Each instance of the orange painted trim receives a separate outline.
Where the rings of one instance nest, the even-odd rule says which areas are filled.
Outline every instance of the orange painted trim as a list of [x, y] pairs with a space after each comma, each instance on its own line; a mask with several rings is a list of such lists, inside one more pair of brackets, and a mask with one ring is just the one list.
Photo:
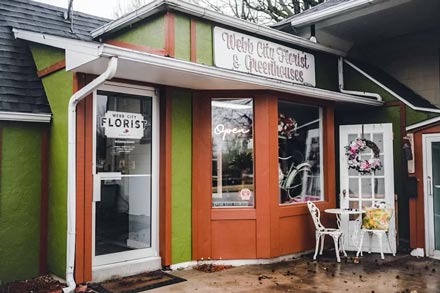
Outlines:
[[49, 132], [48, 128], [44, 127], [41, 130], [41, 153], [40, 170], [41, 174], [40, 183], [41, 184], [40, 189], [40, 235], [39, 274], [41, 275], [47, 273], [47, 251], [48, 229], [48, 182], [49, 142]]
[[255, 208], [257, 217], [256, 226], [256, 258], [267, 258], [271, 256], [271, 202], [276, 201], [279, 196], [272, 196], [278, 193], [278, 161], [274, 155], [279, 148], [272, 143], [276, 132], [277, 127], [270, 118], [275, 114], [273, 107], [270, 107], [274, 96], [256, 96], [254, 99], [254, 138], [254, 178]]
[[[81, 282], [85, 281], [84, 272], [84, 257], [85, 245], [84, 234], [86, 229], [84, 219], [84, 208], [85, 203], [84, 192], [84, 187], [85, 183], [84, 178], [85, 171], [84, 166], [85, 159], [84, 158], [85, 149], [84, 140], [85, 132], [84, 134], [85, 105], [83, 101], [78, 104], [77, 109], [76, 132], [76, 210], [76, 230], [75, 253], [75, 279], [77, 282]], [[84, 75], [74, 74], [73, 81], [74, 83], [73, 88], [75, 92], [85, 85]]]
[[251, 208], [245, 209], [240, 208], [228, 209], [218, 208], [216, 209], [211, 209], [211, 220], [226, 220], [235, 219], [243, 220], [254, 219], [254, 221], [257, 217], [257, 214], [255, 209]]
[[440, 125], [439, 123], [419, 129], [414, 132], [414, 147], [415, 167], [415, 171], [414, 175], [417, 179], [417, 197], [409, 199], [409, 203], [410, 243], [410, 248], [424, 248], [426, 244], [425, 239], [424, 199], [425, 197], [424, 188], [423, 152], [423, 141], [422, 134], [435, 133], [440, 133]]
[[174, 57], [175, 57], [175, 15], [169, 11], [165, 13], [165, 50], [167, 54], [167, 56]]
[[329, 205], [328, 208], [335, 207], [336, 205], [336, 172], [335, 149], [335, 126], [334, 109], [333, 105], [323, 108], [323, 124], [322, 122], [323, 130], [323, 143], [322, 143], [324, 151], [323, 162], [323, 166], [324, 186], [325, 203], [321, 204], [317, 204], [318, 208], [322, 205], [323, 208], [327, 208], [326, 202]]
[[83, 102], [85, 103], [85, 127], [84, 131], [85, 135], [84, 144], [84, 183], [85, 183], [84, 190], [84, 279], [88, 281], [92, 280], [92, 229], [92, 209], [93, 187], [93, 172], [92, 168], [93, 164], [93, 138], [94, 134], [93, 129], [93, 94], [87, 96]]
[[64, 59], [46, 67], [41, 70], [37, 71], [37, 76], [41, 78], [46, 76], [50, 74], [65, 68], [65, 59]]
[[159, 201], [159, 218], [160, 216], [159, 225], [159, 252], [162, 258], [162, 265], [166, 266], [171, 264], [171, 89], [167, 88], [165, 92], [165, 96], [161, 98], [160, 111], [160, 171], [159, 186], [160, 190]]
[[196, 27], [197, 23], [196, 23], [195, 19], [191, 18], [190, 23], [190, 61], [193, 62], [197, 62], [197, 48], [196, 43], [197, 45], [196, 32]]
[[206, 121], [211, 121], [211, 103], [210, 99], [196, 93], [193, 98], [193, 113], [196, 113], [193, 117], [192, 154], [193, 159], [192, 168], [192, 259], [198, 259], [211, 257], [211, 245], [212, 241], [211, 228], [211, 197], [212, 191], [211, 182], [211, 173], [206, 170], [211, 170], [212, 166], [211, 155], [212, 144], [210, 139], [211, 135], [211, 123]]
[[149, 53], [164, 56], [168, 55], [166, 49], [162, 48], [156, 48], [148, 46], [136, 44], [131, 43], [118, 40], [114, 40], [112, 39], [110, 40], [106, 40], [105, 43], [116, 46], [120, 47], [134, 50]]

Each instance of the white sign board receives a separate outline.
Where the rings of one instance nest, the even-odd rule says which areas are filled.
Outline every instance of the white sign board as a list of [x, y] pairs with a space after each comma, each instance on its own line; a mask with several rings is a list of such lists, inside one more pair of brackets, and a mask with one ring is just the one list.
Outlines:
[[141, 114], [137, 113], [120, 112], [112, 111], [107, 111], [104, 117], [101, 117], [101, 125], [105, 130], [105, 135], [109, 138], [118, 138], [137, 139], [141, 139], [144, 135], [144, 130], [148, 123]]
[[281, 45], [247, 35], [228, 30], [218, 27], [214, 27], [214, 61], [216, 66], [219, 67], [232, 70], [295, 83], [304, 85], [315, 86], [315, 63], [313, 55]]

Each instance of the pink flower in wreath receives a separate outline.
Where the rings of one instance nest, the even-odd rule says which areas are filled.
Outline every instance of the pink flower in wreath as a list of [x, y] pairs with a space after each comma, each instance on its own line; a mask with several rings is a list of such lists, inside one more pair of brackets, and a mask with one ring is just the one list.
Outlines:
[[370, 165], [368, 161], [362, 161], [360, 164], [360, 168], [363, 170], [368, 169]]

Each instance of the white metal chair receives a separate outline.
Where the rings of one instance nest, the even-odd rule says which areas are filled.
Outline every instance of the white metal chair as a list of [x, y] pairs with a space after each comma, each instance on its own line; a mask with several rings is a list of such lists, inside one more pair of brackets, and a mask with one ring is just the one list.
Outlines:
[[343, 233], [340, 229], [327, 228], [323, 226], [320, 220], [320, 211], [314, 203], [308, 200], [307, 204], [311, 215], [313, 219], [316, 230], [315, 232], [316, 242], [315, 253], [313, 259], [315, 260], [317, 256], [319, 245], [321, 239], [321, 244], [320, 255], [322, 255], [324, 245], [325, 235], [328, 235], [332, 237], [334, 242], [337, 262], [340, 262], [340, 257], [339, 252], [341, 247], [345, 256], [348, 256], [343, 248], [344, 242], [343, 244], [343, 239], [342, 235]]
[[385, 202], [380, 202], [375, 204], [372, 208], [365, 209], [365, 215], [362, 221], [362, 226], [360, 234], [360, 240], [358, 250], [356, 256], [363, 255], [363, 240], [365, 233], [369, 233], [369, 248], [368, 252], [371, 253], [371, 246], [373, 235], [377, 237], [379, 244], [381, 259], [384, 259], [383, 247], [382, 242], [383, 236], [385, 236], [387, 240], [389, 248], [394, 257], [396, 252], [392, 249], [389, 237], [389, 222], [392, 217], [394, 209], [388, 208]]

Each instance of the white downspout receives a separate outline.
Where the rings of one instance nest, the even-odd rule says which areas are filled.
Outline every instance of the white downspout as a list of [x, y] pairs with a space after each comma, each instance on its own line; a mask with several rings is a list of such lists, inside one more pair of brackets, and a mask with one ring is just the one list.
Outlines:
[[69, 101], [68, 110], [68, 172], [67, 209], [67, 227], [68, 231], [67, 238], [67, 251], [66, 274], [66, 280], [68, 287], [62, 289], [64, 293], [69, 293], [74, 292], [76, 285], [74, 278], [74, 270], [76, 222], [76, 172], [76, 108], [78, 103], [102, 84], [107, 80], [113, 78], [116, 72], [118, 63], [117, 57], [112, 57], [109, 62], [106, 70], [95, 79], [72, 95]]
[[375, 93], [358, 91], [346, 90], [344, 88], [344, 82], [343, 63], [343, 57], [339, 57], [338, 60], [338, 73], [339, 91], [342, 93], [354, 95], [369, 97], [375, 98], [379, 101], [382, 101], [382, 97], [379, 94]]

